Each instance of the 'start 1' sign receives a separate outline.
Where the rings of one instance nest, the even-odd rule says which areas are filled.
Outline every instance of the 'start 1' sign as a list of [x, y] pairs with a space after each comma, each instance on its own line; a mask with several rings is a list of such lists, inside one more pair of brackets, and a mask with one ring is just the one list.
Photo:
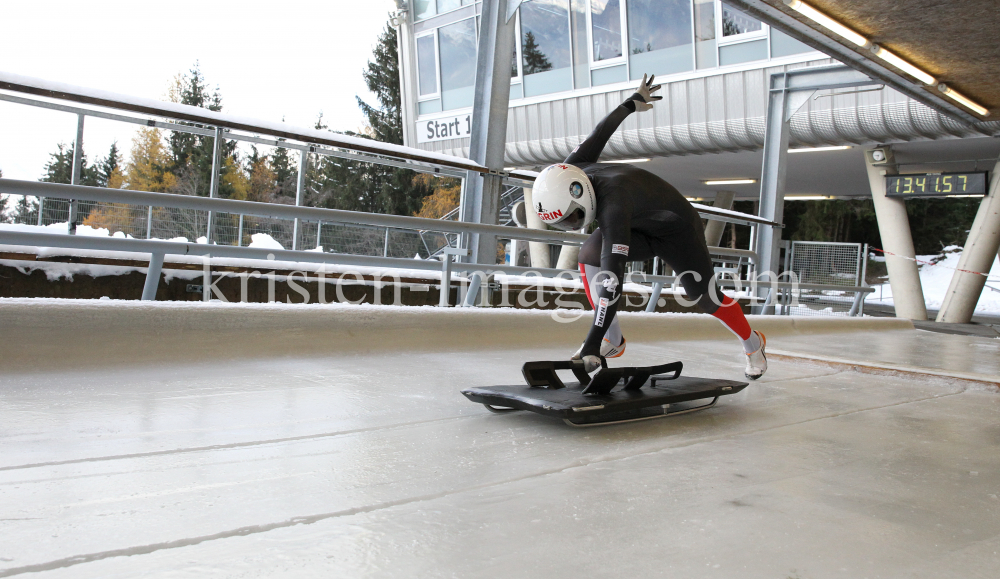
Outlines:
[[417, 139], [417, 143], [424, 143], [450, 139], [471, 137], [471, 114], [466, 114], [453, 117], [447, 117], [439, 119], [423, 121], [418, 121], [416, 125]]

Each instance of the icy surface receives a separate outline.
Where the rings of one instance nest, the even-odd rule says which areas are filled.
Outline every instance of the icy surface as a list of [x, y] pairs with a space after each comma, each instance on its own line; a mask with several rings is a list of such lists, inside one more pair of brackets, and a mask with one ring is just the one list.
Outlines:
[[[0, 576], [129, 578], [138, 576], [207, 577], [579, 578], [584, 577], [992, 577], [1000, 561], [1000, 457], [993, 451], [1000, 398], [995, 389], [950, 380], [874, 374], [775, 357], [765, 378], [706, 412], [625, 426], [580, 430], [528, 413], [495, 415], [461, 397], [460, 388], [520, 381], [520, 364], [527, 359], [561, 359], [570, 351], [563, 338], [586, 330], [548, 322], [546, 312], [446, 311], [429, 308], [181, 304], [98, 301], [78, 305], [60, 300], [0, 300], [5, 352], [78, 355], [77, 348], [150, 348], [157, 361], [107, 365], [90, 349], [88, 365], [53, 357], [32, 371], [0, 371]], [[931, 365], [926, 351], [998, 359], [998, 341], [896, 329], [880, 335], [873, 327], [904, 327], [898, 320], [783, 320], [770, 321], [800, 330], [769, 333], [769, 347], [791, 349], [838, 344], [842, 353]], [[740, 345], [710, 317], [636, 315], [623, 318], [625, 334], [633, 337], [622, 363], [641, 364], [683, 359], [686, 374], [736, 379], [742, 374]], [[695, 319], [719, 330], [717, 339], [676, 339], [681, 323]], [[869, 328], [853, 334], [805, 334], [801, 328], [822, 323]], [[239, 339], [254, 347], [238, 360], [219, 354], [218, 345]], [[421, 343], [397, 349], [400, 315], [416, 323], [405, 336], [422, 336]], [[641, 325], [668, 319], [659, 340]], [[359, 325], [324, 316], [323, 312], [354, 313]], [[203, 356], [193, 357], [172, 345], [203, 345]], [[142, 311], [159, 315], [160, 324], [138, 324]], [[516, 327], [524, 329], [522, 345], [509, 339]]]

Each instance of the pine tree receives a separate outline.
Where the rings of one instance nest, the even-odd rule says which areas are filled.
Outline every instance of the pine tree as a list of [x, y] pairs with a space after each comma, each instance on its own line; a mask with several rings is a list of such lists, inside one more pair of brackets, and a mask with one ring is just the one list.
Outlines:
[[125, 179], [127, 188], [131, 190], [157, 192], [166, 192], [176, 188], [178, 179], [170, 170], [172, 159], [163, 141], [162, 133], [159, 129], [144, 127], [139, 129], [133, 140], [130, 158], [125, 171]]
[[[314, 185], [311, 196], [318, 204], [329, 207], [370, 212], [410, 215], [419, 210], [423, 199], [433, 191], [425, 183], [414, 180], [414, 172], [367, 163], [325, 157], [310, 165], [310, 183]], [[376, 96], [377, 106], [366, 103], [359, 97], [357, 101], [367, 121], [364, 134], [349, 132], [344, 134], [398, 144], [402, 144], [402, 128], [398, 62], [397, 35], [391, 25], [387, 25], [381, 34], [363, 76], [369, 90]], [[317, 123], [317, 129], [325, 128], [321, 116]]]
[[272, 170], [275, 174], [275, 179], [278, 190], [276, 195], [281, 198], [290, 198], [294, 199], [297, 182], [297, 168], [294, 166], [288, 149], [281, 147], [276, 147], [268, 158], [269, 163]]
[[522, 46], [522, 51], [524, 62], [523, 66], [524, 74], [532, 74], [547, 71], [552, 69], [552, 64], [540, 49], [535, 39], [533, 32], [529, 31], [524, 35], [524, 42]]
[[[169, 140], [172, 159], [169, 170], [178, 177], [178, 185], [183, 185], [178, 192], [206, 197], [209, 193], [213, 155], [214, 137], [203, 136], [180, 132], [173, 132], [170, 136]], [[217, 112], [222, 111], [222, 97], [217, 88], [211, 93], [197, 62], [187, 75], [176, 75], [167, 96], [172, 102], [204, 108]], [[229, 173], [237, 166], [235, 157], [236, 149], [235, 141], [224, 141], [222, 148], [223, 162], [223, 175], [220, 181], [219, 196], [225, 198], [232, 197], [232, 184], [237, 178]], [[232, 158], [232, 163], [225, 163], [226, 158]]]
[[105, 187], [118, 188], [122, 185], [118, 182], [118, 187], [114, 187], [113, 182], [121, 177], [123, 160], [116, 141], [111, 145], [108, 155], [103, 160], [99, 161], [95, 167], [96, 172], [95, 176], [98, 186]]

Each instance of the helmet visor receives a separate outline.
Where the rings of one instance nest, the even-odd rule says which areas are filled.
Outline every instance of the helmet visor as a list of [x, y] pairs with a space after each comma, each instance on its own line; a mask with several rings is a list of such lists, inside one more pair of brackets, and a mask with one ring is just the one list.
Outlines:
[[581, 229], [585, 224], [585, 212], [582, 207], [576, 206], [573, 210], [568, 213], [563, 219], [557, 222], [548, 224], [562, 231], [573, 231]]

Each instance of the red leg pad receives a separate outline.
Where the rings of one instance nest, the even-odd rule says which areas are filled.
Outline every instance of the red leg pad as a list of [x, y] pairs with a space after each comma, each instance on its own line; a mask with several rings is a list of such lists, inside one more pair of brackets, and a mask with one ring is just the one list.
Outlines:
[[732, 298], [725, 296], [721, 305], [716, 312], [712, 315], [718, 319], [743, 340], [749, 339], [751, 332], [751, 328], [740, 307]]

